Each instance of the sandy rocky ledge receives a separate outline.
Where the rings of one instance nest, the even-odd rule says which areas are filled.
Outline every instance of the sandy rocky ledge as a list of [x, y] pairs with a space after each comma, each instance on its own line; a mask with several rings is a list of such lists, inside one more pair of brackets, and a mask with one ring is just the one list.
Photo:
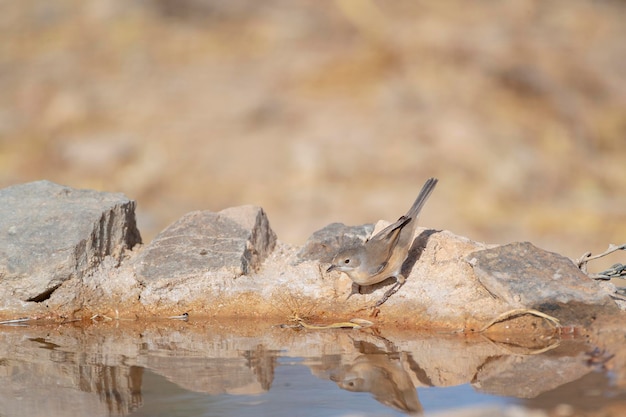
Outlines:
[[373, 225], [351, 226], [335, 223], [315, 232], [302, 247], [291, 246], [278, 240], [263, 209], [255, 206], [240, 206], [216, 212], [197, 211], [186, 214], [164, 230], [149, 244], [143, 245], [135, 220], [135, 202], [121, 194], [72, 189], [45, 180], [0, 189], [0, 318], [34, 317], [56, 319], [84, 319], [98, 315], [116, 318], [141, 318], [164, 317], [180, 314], [233, 317], [261, 318], [278, 323], [296, 317], [322, 322], [362, 317], [381, 323], [391, 322], [404, 327], [428, 327], [470, 331], [478, 329], [505, 312], [520, 309], [534, 309], [558, 318], [565, 326], [585, 326], [603, 315], [619, 314], [623, 305], [612, 297], [615, 290], [612, 284], [592, 280], [566, 257], [540, 249], [528, 242], [489, 246], [443, 230], [419, 229], [408, 259], [404, 266], [408, 276], [406, 284], [384, 304], [373, 318], [371, 307], [393, 283], [393, 278], [370, 287], [346, 300], [351, 288], [351, 281], [343, 273], [325, 273], [329, 261], [339, 248], [367, 238], [374, 229]]

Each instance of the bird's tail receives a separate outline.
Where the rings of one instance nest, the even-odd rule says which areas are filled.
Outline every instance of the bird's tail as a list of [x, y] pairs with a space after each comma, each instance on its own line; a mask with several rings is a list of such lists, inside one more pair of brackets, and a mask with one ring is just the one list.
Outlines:
[[434, 189], [438, 181], [436, 178], [431, 178], [426, 181], [412, 206], [408, 212], [406, 216], [412, 219], [416, 219], [426, 201]]

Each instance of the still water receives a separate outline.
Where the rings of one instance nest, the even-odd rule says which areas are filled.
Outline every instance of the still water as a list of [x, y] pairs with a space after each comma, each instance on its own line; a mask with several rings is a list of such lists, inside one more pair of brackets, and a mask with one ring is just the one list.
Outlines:
[[221, 323], [191, 320], [143, 323], [118, 321], [84, 324], [0, 326], [0, 416], [400, 416], [404, 415], [449, 416], [539, 416], [626, 415], [626, 391], [620, 387], [619, 371], [606, 369], [613, 356], [599, 349], [584, 336], [546, 340], [544, 346], [521, 347], [480, 336], [423, 333], [384, 329], [294, 330], [260, 322]]

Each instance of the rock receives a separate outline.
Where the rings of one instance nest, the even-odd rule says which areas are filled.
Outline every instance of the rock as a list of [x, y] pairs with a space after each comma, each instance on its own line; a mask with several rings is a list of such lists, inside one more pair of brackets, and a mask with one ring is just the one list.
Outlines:
[[333, 223], [313, 233], [307, 240], [302, 248], [297, 255], [300, 260], [317, 260], [323, 263], [330, 263], [337, 252], [342, 248], [349, 247], [364, 242], [372, 233], [374, 229], [373, 225], [369, 224], [357, 226], [347, 226], [341, 223]]
[[[259, 207], [245, 206], [226, 209], [219, 212], [198, 211], [187, 214], [163, 231], [148, 245], [135, 251], [126, 251], [140, 241], [134, 218], [134, 203], [121, 195], [71, 189], [44, 181], [0, 190], [0, 313], [18, 312], [21, 316], [53, 313], [67, 317], [102, 315], [115, 316], [176, 315], [185, 312], [204, 315], [273, 318], [310, 318], [333, 321], [368, 316], [375, 304], [396, 283], [393, 278], [365, 287], [350, 297], [353, 281], [339, 271], [327, 272], [327, 264], [340, 249], [359, 243], [389, 223], [381, 221], [377, 224], [349, 227], [337, 222], [315, 232], [301, 248], [278, 242], [264, 211]], [[588, 325], [600, 314], [615, 314], [618, 310], [607, 284], [594, 282], [565, 257], [539, 249], [528, 243], [514, 243], [502, 246], [486, 245], [446, 231], [419, 228], [402, 270], [407, 282], [377, 310], [376, 323], [390, 323], [408, 328], [430, 327], [469, 331], [487, 328], [490, 338], [514, 330], [526, 334], [544, 324], [540, 317], [514, 312], [519, 309], [536, 309], [557, 319], [565, 326]], [[43, 303], [12, 304], [12, 311], [7, 303], [17, 299], [24, 301], [47, 301]]]
[[553, 309], [557, 306], [569, 304], [599, 305], [614, 304], [609, 295], [598, 282], [591, 279], [577, 268], [571, 260], [563, 256], [540, 249], [527, 242], [504, 245], [472, 253], [467, 258], [473, 267], [475, 275], [483, 286], [494, 296], [504, 301], [513, 308]]
[[260, 207], [249, 205], [223, 209], [218, 214], [229, 218], [249, 233], [244, 254], [248, 268], [244, 269], [244, 274], [250, 271], [257, 271], [270, 253], [274, 250], [277, 240], [277, 236], [271, 228], [265, 211]]
[[227, 271], [233, 278], [256, 271], [275, 246], [276, 236], [270, 227], [266, 214], [261, 208], [252, 206], [243, 206], [227, 209], [217, 213], [206, 211], [198, 211], [187, 214], [160, 233], [145, 249], [136, 262], [136, 269], [140, 278], [149, 281], [196, 277], [212, 271]]
[[[98, 267], [93, 270], [86, 279], [71, 278], [58, 288], [42, 306], [58, 314], [73, 318], [90, 317], [96, 314], [108, 313], [118, 318], [121, 313], [127, 317], [134, 315], [143, 286], [137, 279], [132, 266], [124, 263], [120, 263], [112, 257], [106, 256]], [[137, 251], [133, 250], [129, 255], [130, 260]]]
[[121, 194], [72, 189], [47, 181], [39, 181], [10, 187], [0, 190], [0, 279], [2, 283], [0, 290], [0, 306], [4, 306], [12, 299], [40, 302], [48, 299], [53, 292], [67, 280], [71, 278], [81, 279], [97, 267], [106, 256], [111, 256], [119, 261], [126, 250], [141, 242], [140, 234], [136, 227], [135, 214], [135, 202]]
[[[220, 311], [230, 313], [247, 311], [255, 315], [260, 305], [271, 302], [270, 298], [261, 299], [260, 288], [272, 285], [272, 282], [260, 282], [257, 273], [266, 258], [271, 254], [276, 244], [276, 237], [269, 224], [266, 214], [260, 207], [242, 206], [224, 210], [220, 212], [198, 211], [187, 214], [159, 234], [133, 262], [138, 279], [143, 287], [140, 297], [142, 306], [153, 312], [182, 308], [186, 311], [203, 311], [218, 315]], [[242, 294], [251, 294], [258, 298], [241, 300]], [[224, 308], [225, 304], [230, 305], [232, 309]]]
[[[493, 298], [483, 287], [474, 275], [471, 267], [465, 259], [469, 253], [488, 248], [489, 246], [446, 231], [440, 231], [418, 227], [414, 241], [402, 269], [407, 282], [382, 305], [380, 318], [388, 317], [407, 326], [429, 326], [447, 328], [476, 328], [499, 313], [508, 310], [505, 302]], [[356, 294], [341, 304], [348, 304], [354, 310], [373, 306], [394, 283], [395, 279], [388, 279], [380, 283], [361, 288], [361, 294]], [[344, 274], [338, 274], [335, 278], [343, 298], [349, 294], [352, 281]], [[379, 222], [376, 226], [375, 230], [385, 227], [388, 222]]]

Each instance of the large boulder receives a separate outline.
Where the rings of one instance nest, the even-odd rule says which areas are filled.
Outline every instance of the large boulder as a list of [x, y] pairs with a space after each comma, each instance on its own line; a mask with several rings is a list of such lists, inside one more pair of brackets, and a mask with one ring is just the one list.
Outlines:
[[48, 299], [55, 290], [70, 278], [81, 279], [96, 268], [107, 255], [120, 261], [125, 251], [142, 242], [135, 220], [135, 202], [121, 194], [73, 189], [44, 180], [0, 189], [0, 308], [15, 299], [24, 302], [40, 302]]
[[142, 303], [147, 304], [158, 303], [167, 300], [171, 303], [192, 302], [199, 298], [207, 299], [214, 285], [223, 283], [231, 289], [232, 280], [242, 275], [249, 275], [257, 272], [262, 264], [275, 247], [276, 237], [262, 208], [253, 206], [242, 206], [223, 210], [219, 212], [199, 211], [188, 213], [161, 232], [144, 250], [134, 262], [137, 277], [142, 283], [145, 289], [141, 297]]
[[545, 310], [552, 310], [560, 306], [571, 305], [604, 305], [614, 303], [602, 284], [587, 277], [570, 259], [558, 254], [541, 249], [528, 242], [516, 242], [472, 253], [467, 257], [479, 281], [494, 297], [504, 301], [513, 308], [529, 308]]

